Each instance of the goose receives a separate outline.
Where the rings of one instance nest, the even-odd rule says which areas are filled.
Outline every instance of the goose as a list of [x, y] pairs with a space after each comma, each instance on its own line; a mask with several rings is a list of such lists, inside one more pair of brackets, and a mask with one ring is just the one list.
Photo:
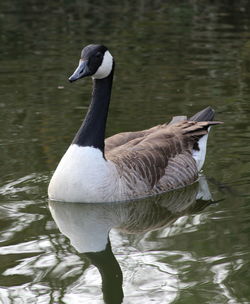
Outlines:
[[205, 159], [208, 134], [210, 127], [221, 122], [212, 121], [215, 113], [211, 107], [206, 108], [188, 119], [184, 116], [175, 116], [170, 123], [166, 123], [141, 131], [119, 133], [110, 137], [105, 140], [105, 130], [111, 95], [115, 63], [114, 59], [107, 47], [103, 45], [91, 44], [82, 49], [78, 67], [69, 78], [70, 83], [90, 75], [93, 80], [93, 90], [89, 109], [83, 122], [66, 152], [59, 163], [50, 181], [48, 189], [48, 196], [50, 200], [75, 203], [80, 202], [100, 202], [98, 203], [124, 201], [142, 198], [184, 187], [195, 182], [204, 163]]

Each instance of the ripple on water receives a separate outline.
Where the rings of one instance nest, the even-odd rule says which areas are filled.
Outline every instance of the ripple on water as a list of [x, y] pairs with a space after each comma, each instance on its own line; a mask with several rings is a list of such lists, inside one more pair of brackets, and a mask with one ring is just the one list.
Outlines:
[[[110, 237], [114, 253], [123, 271], [124, 281], [123, 289], [125, 296], [124, 303], [141, 303], [142, 299], [146, 302], [162, 303], [162, 298], [167, 303], [186, 303], [193, 300], [192, 295], [197, 294], [197, 303], [207, 300], [208, 304], [212, 296], [219, 303], [237, 303], [235, 288], [231, 283], [231, 278], [237, 273], [246, 273], [246, 261], [250, 253], [242, 245], [229, 252], [230, 240], [226, 227], [228, 223], [235, 219], [230, 212], [221, 205], [216, 205], [200, 213], [181, 216], [169, 225], [154, 231], [150, 231], [129, 235], [120, 230], [112, 229]], [[0, 298], [3, 303], [19, 303], [17, 299], [22, 299], [23, 303], [35, 303], [38, 296], [40, 301], [46, 303], [52, 300], [62, 299], [67, 303], [88, 303], [102, 303], [101, 278], [97, 269], [91, 265], [85, 256], [77, 253], [68, 240], [58, 230], [48, 211], [46, 200], [42, 200], [38, 188], [47, 185], [48, 179], [46, 175], [31, 174], [15, 181], [11, 181], [1, 187], [2, 195], [0, 210], [1, 234], [0, 252], [2, 261], [1, 266], [0, 283], [1, 287]], [[218, 221], [224, 221], [224, 228], [223, 235], [226, 247], [220, 245], [216, 229]], [[246, 214], [240, 219], [246, 221], [246, 233], [249, 226]], [[240, 216], [242, 212], [241, 208], [236, 209]], [[238, 234], [235, 230], [235, 235], [231, 234], [232, 238]], [[31, 195], [33, 200], [28, 199]]]

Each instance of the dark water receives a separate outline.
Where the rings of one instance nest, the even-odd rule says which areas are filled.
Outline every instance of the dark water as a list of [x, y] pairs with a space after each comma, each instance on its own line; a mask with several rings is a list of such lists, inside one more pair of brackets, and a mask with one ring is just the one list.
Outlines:
[[[108, 1], [51, 1], [45, 4], [37, 1], [11, 1], [2, 0], [0, 4], [0, 166], [1, 170], [0, 189], [0, 256], [0, 304], [43, 303], [120, 303], [124, 293], [124, 303], [231, 303], [250, 303], [250, 124], [250, 6], [248, 1], [153, 1]], [[143, 129], [170, 119], [172, 115], [185, 114], [190, 115], [209, 105], [216, 109], [218, 120], [225, 121], [224, 125], [214, 127], [210, 135], [204, 172], [214, 201], [196, 200], [199, 185], [151, 199], [123, 204], [87, 205], [47, 204], [47, 187], [51, 174], [70, 142], [87, 110], [91, 88], [90, 79], [71, 85], [66, 79], [74, 70], [78, 61], [81, 48], [89, 43], [104, 43], [109, 47], [116, 60], [116, 73], [107, 130], [108, 135], [127, 130]], [[88, 250], [100, 252], [83, 254]]]

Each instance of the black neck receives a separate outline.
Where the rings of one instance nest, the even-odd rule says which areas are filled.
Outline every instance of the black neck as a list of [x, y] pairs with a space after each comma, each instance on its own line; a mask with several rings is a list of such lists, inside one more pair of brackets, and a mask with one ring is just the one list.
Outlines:
[[112, 71], [108, 77], [101, 79], [93, 79], [93, 90], [91, 103], [87, 114], [84, 121], [81, 126], [76, 135], [72, 143], [81, 146], [88, 146], [100, 149], [104, 153], [104, 144], [106, 124], [109, 106], [111, 94], [112, 84], [113, 79], [114, 65]]

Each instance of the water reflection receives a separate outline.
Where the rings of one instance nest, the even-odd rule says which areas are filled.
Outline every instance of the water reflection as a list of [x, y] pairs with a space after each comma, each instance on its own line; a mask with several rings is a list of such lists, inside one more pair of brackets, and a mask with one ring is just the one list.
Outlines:
[[122, 303], [123, 297], [123, 293], [122, 286], [123, 278], [121, 269], [113, 253], [109, 236], [110, 229], [116, 229], [129, 234], [135, 234], [159, 229], [172, 223], [182, 215], [201, 211], [212, 202], [211, 195], [205, 178], [202, 176], [198, 182], [187, 188], [142, 200], [129, 202], [117, 203], [109, 203], [105, 204], [95, 203], [88, 204], [84, 203], [63, 203], [51, 201], [49, 203], [50, 210], [55, 221], [61, 232], [70, 239], [72, 245], [80, 254], [84, 254], [88, 257], [92, 264], [98, 268], [102, 278], [102, 288], [104, 301], [109, 304], [114, 303]]

